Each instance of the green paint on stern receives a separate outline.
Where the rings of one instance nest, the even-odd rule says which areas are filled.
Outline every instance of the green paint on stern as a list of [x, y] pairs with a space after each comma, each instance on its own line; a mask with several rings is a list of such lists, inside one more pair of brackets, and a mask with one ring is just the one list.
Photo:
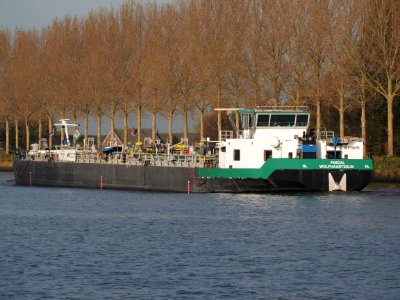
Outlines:
[[198, 177], [209, 178], [223, 178], [244, 179], [248, 178], [255, 179], [267, 179], [275, 170], [330, 170], [334, 171], [343, 170], [362, 170], [373, 171], [373, 161], [369, 159], [292, 159], [278, 159], [269, 159], [264, 163], [262, 167], [257, 169], [247, 168], [198, 168]]

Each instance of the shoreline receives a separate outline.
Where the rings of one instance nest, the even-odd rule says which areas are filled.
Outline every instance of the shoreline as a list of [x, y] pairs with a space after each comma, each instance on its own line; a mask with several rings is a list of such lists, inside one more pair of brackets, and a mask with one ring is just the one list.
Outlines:
[[11, 167], [0, 167], [0, 172], [13, 172], [13, 168]]
[[385, 177], [376, 177], [378, 178], [374, 178], [371, 182], [372, 183], [400, 183], [400, 178], [396, 177], [391, 178]]

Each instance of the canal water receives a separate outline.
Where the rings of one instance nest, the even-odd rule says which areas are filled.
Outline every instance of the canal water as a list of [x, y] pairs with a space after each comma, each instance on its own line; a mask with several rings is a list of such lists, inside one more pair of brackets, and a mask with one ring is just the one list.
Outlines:
[[298, 194], [175, 194], [66, 188], [26, 187], [15, 186], [11, 173], [0, 173], [0, 299], [400, 299], [400, 189], [393, 187], [371, 186], [365, 192]]

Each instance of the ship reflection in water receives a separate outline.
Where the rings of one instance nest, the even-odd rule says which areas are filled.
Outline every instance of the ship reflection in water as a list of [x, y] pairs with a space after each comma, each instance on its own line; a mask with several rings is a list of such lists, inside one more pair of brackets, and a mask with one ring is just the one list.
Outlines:
[[2, 254], [0, 262], [0, 299], [72, 298], [83, 299], [146, 299], [159, 298], [216, 299], [220, 298], [237, 299], [277, 298], [288, 299], [380, 299], [395, 299], [399, 297], [400, 255], [400, 189], [368, 187], [365, 192], [352, 192], [285, 194], [195, 194], [153, 193], [84, 189], [15, 186], [12, 173], [0, 173], [0, 250]]

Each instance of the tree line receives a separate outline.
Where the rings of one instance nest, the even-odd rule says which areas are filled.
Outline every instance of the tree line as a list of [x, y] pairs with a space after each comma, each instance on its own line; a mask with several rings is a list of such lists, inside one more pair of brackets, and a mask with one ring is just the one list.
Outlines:
[[[6, 151], [10, 151], [10, 130], [15, 133], [13, 148], [20, 147], [19, 126], [25, 126], [25, 148], [29, 148], [32, 126], [39, 137], [52, 131], [54, 121], [59, 118], [84, 119], [84, 140], [88, 140], [88, 116], [97, 117], [97, 143], [101, 144], [102, 117], [108, 116], [113, 132], [116, 115], [122, 115], [124, 126], [123, 144], [128, 144], [129, 119], [136, 114], [137, 140], [141, 140], [143, 112], [150, 113], [152, 121], [152, 139], [156, 140], [157, 116], [163, 114], [168, 120], [169, 141], [172, 142], [172, 123], [177, 114], [182, 115], [184, 139], [188, 136], [188, 118], [196, 113], [199, 121], [199, 139], [205, 138], [205, 125], [210, 125], [217, 134], [222, 128], [222, 117], [220, 111], [207, 117], [214, 108], [227, 107], [255, 107], [259, 105], [309, 105], [315, 114], [313, 124], [317, 131], [333, 123], [339, 123], [339, 136], [344, 137], [350, 127], [355, 127], [370, 146], [375, 145], [367, 131], [385, 135], [385, 151], [388, 156], [394, 155], [398, 139], [395, 134], [398, 97], [400, 90], [400, 6], [396, 0], [184, 0], [167, 3], [127, 1], [118, 8], [94, 10], [82, 19], [68, 15], [39, 30], [17, 28], [12, 32], [0, 28], [0, 119], [5, 137]], [[383, 121], [387, 124], [380, 132], [376, 130]], [[49, 146], [54, 143], [49, 133]]]

